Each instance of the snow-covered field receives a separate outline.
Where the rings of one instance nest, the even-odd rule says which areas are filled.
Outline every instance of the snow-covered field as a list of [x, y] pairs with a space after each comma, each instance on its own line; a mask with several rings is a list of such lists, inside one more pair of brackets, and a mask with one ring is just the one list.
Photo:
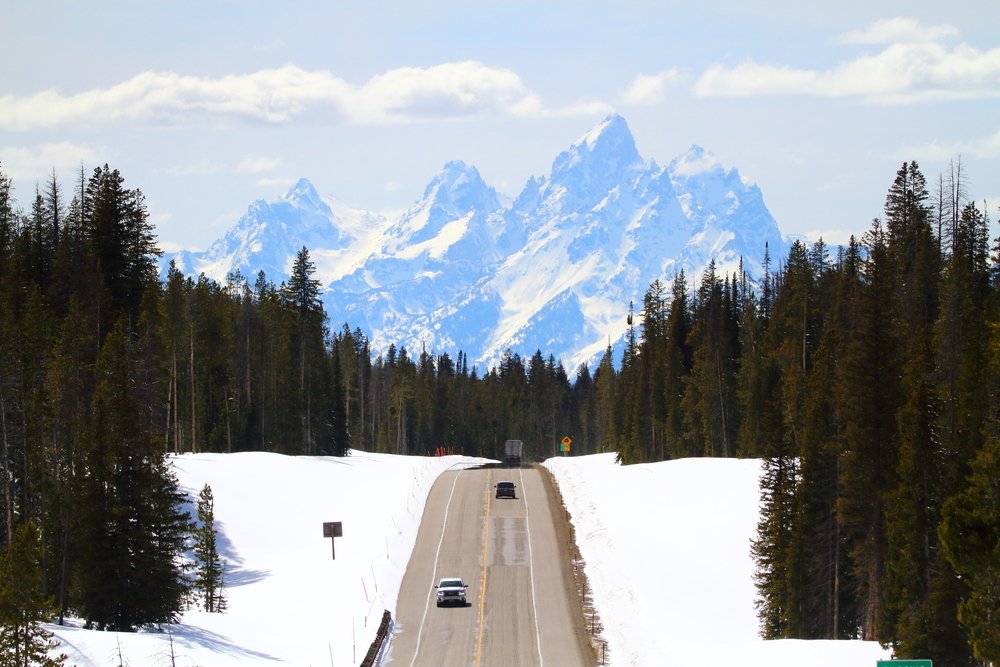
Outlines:
[[[350, 458], [305, 458], [262, 453], [182, 455], [174, 458], [178, 479], [193, 501], [205, 483], [213, 488], [220, 551], [225, 558], [228, 611], [220, 615], [191, 610], [161, 632], [105, 633], [74, 626], [48, 626], [59, 638], [71, 664], [83, 666], [133, 666], [222, 667], [254, 664], [345, 667], [360, 664], [374, 636], [384, 609], [393, 609], [429, 489], [438, 475], [450, 468], [477, 465], [483, 460], [464, 457], [405, 457], [354, 452]], [[873, 665], [889, 653], [871, 642], [761, 641], [757, 636], [749, 545], [756, 525], [758, 462], [700, 458], [621, 468], [610, 454], [552, 459], [545, 464], [555, 475], [572, 518], [608, 646], [608, 665], [669, 665], [675, 667], [735, 664], [774, 667]], [[343, 534], [332, 547], [321, 526], [328, 521], [342, 521]]]
[[888, 659], [891, 654], [872, 641], [763, 641], [759, 636], [755, 609], [754, 564], [749, 551], [758, 519], [760, 461], [696, 458], [628, 466], [616, 466], [614, 453], [590, 456], [550, 459], [544, 464], [553, 472], [572, 519], [598, 615], [602, 618], [611, 665], [702, 667], [729, 665], [769, 667], [808, 667], [874, 666], [879, 659]]

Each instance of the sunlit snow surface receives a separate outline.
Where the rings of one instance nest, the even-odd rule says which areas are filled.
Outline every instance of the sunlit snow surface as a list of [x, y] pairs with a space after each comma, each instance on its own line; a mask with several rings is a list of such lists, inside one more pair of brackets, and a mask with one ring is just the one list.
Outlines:
[[698, 458], [628, 466], [617, 466], [614, 453], [582, 457], [548, 459], [545, 465], [554, 473], [572, 519], [597, 610], [601, 617], [611, 665], [668, 665], [672, 667], [729, 665], [777, 667], [871, 665], [889, 656], [877, 643], [856, 641], [763, 641], [758, 635], [750, 542], [755, 537], [759, 503], [760, 461]]
[[[228, 611], [220, 615], [187, 610], [179, 623], [156, 632], [112, 633], [51, 625], [71, 663], [82, 666], [160, 665], [225, 667], [231, 665], [359, 665], [374, 637], [384, 609], [393, 609], [429, 489], [443, 471], [480, 464], [483, 460], [464, 457], [406, 457], [355, 452], [348, 458], [292, 457], [263, 453], [181, 455], [173, 458], [180, 484], [192, 502], [206, 482], [213, 488], [220, 551], [225, 557]], [[607, 644], [609, 665], [670, 665], [674, 667], [735, 664], [774, 667], [870, 665], [889, 654], [872, 642], [764, 642], [758, 638], [749, 547], [757, 519], [759, 462], [753, 461], [694, 459], [625, 467], [614, 464], [614, 454], [548, 460], [574, 523]], [[335, 539], [336, 559], [321, 526], [328, 521], [342, 521], [343, 537]]]

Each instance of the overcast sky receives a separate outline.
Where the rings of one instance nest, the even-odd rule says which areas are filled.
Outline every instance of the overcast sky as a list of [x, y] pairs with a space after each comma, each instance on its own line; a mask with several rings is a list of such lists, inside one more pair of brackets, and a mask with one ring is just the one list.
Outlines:
[[477, 167], [486, 181], [508, 196], [516, 196], [529, 176], [547, 174], [556, 155], [613, 111], [626, 117], [641, 156], [665, 164], [696, 143], [758, 185], [782, 232], [841, 242], [881, 215], [886, 191], [902, 161], [917, 160], [931, 185], [960, 157], [970, 196], [988, 203], [995, 236], [1000, 200], [1000, 2], [879, 2], [874, 0], [735, 2], [448, 1], [386, 2], [377, 0], [101, 2], [4, 2], [4, 35], [0, 42], [0, 169], [14, 181], [15, 195], [23, 208], [53, 170], [68, 190], [80, 169], [108, 163], [144, 193], [163, 248], [204, 248], [234, 224], [254, 199], [279, 197], [300, 177], [308, 177], [322, 194], [370, 210], [400, 210], [414, 201], [446, 161], [457, 159]]

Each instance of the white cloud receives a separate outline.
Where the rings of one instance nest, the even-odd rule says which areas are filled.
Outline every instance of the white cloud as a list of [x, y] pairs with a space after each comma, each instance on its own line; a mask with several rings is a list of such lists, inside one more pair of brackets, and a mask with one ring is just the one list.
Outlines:
[[260, 156], [246, 155], [240, 162], [238, 166], [238, 170], [245, 173], [259, 173], [271, 171], [278, 167], [281, 162], [277, 159]]
[[121, 122], [156, 124], [180, 124], [209, 119], [228, 121], [235, 119], [277, 124], [300, 120], [328, 122], [332, 119], [358, 123], [391, 123], [492, 114], [519, 116], [551, 116], [591, 114], [611, 108], [599, 102], [582, 102], [558, 108], [547, 108], [513, 71], [467, 60], [423, 68], [405, 67], [384, 72], [357, 86], [324, 71], [306, 71], [294, 65], [219, 78], [184, 76], [171, 72], [144, 72], [109, 88], [95, 89], [68, 95], [50, 89], [26, 97], [0, 96], [0, 126], [21, 130], [60, 126], [92, 126]]
[[914, 159], [915, 155], [919, 160], [932, 161], [947, 161], [962, 156], [986, 159], [993, 159], [1000, 158], [1000, 130], [991, 135], [968, 141], [942, 141], [938, 140], [927, 144], [916, 146], [905, 146], [896, 151], [895, 157], [905, 160]]
[[650, 75], [644, 74], [637, 75], [623, 95], [624, 103], [637, 106], [658, 104], [664, 102], [666, 89], [684, 79], [678, 68], [671, 68], [659, 73]]
[[280, 160], [261, 156], [247, 155], [235, 165], [223, 162], [204, 160], [176, 165], [168, 169], [167, 173], [172, 176], [199, 176], [214, 175], [234, 172], [234, 171], [253, 174], [271, 171], [279, 166]]
[[162, 241], [158, 239], [157, 244], [160, 250], [167, 254], [173, 254], [188, 249], [183, 244], [169, 241]]
[[815, 71], [796, 70], [786, 66], [774, 66], [760, 64], [752, 60], [748, 60], [732, 68], [715, 64], [708, 68], [695, 85], [695, 94], [705, 97], [716, 96], [743, 97], [757, 95], [787, 94], [813, 92], [818, 75]]
[[281, 50], [286, 48], [287, 44], [281, 39], [273, 39], [273, 40], [255, 45], [252, 47], [255, 52], [264, 52]]
[[260, 178], [256, 181], [256, 185], [260, 187], [268, 187], [268, 188], [277, 186], [284, 187], [291, 187], [297, 180], [296, 178], [289, 176], [269, 176]]
[[960, 33], [956, 27], [945, 24], [933, 26], [921, 26], [916, 20], [903, 17], [898, 17], [890, 19], [879, 20], [864, 29], [846, 32], [840, 36], [840, 41], [849, 44], [886, 44], [912, 42], [940, 42], [959, 37]]
[[92, 164], [98, 161], [98, 151], [89, 146], [63, 141], [64, 142], [48, 143], [29, 148], [23, 147], [0, 147], [0, 163], [5, 174], [16, 181], [23, 179], [36, 179], [39, 174], [48, 174], [54, 168], [58, 174], [77, 173], [81, 164]]
[[205, 160], [195, 162], [176, 165], [167, 169], [167, 173], [172, 176], [199, 176], [220, 174], [229, 171], [228, 167], [222, 163]]
[[943, 38], [958, 34], [951, 26], [920, 27], [916, 22], [904, 19], [875, 23], [866, 30], [848, 34], [852, 43], [881, 43], [893, 39], [883, 50], [873, 54], [864, 54], [828, 70], [806, 69], [758, 63], [751, 58], [733, 67], [713, 64], [696, 83], [695, 90], [698, 96], [743, 97], [758, 95], [805, 95], [821, 97], [857, 97], [874, 103], [899, 104], [935, 100], [975, 99], [1000, 97], [1000, 47], [983, 51], [963, 43], [951, 48], [942, 43]]

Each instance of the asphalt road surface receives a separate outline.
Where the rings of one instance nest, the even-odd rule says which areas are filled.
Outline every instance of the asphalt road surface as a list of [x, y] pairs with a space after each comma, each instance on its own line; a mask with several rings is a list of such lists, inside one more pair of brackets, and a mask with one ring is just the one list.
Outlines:
[[[557, 523], [562, 520], [562, 508], [554, 507], [542, 472], [534, 469], [478, 469], [447, 472], [439, 477], [429, 494], [412, 557], [405, 572], [398, 598], [394, 632], [384, 664], [393, 667], [541, 666], [568, 667], [591, 665], [583, 621], [572, 584], [565, 533]], [[442, 577], [462, 577], [468, 586], [468, 604], [464, 607], [436, 607], [434, 584]], [[495, 499], [493, 486], [499, 480], [511, 480], [517, 485], [517, 499]]]

